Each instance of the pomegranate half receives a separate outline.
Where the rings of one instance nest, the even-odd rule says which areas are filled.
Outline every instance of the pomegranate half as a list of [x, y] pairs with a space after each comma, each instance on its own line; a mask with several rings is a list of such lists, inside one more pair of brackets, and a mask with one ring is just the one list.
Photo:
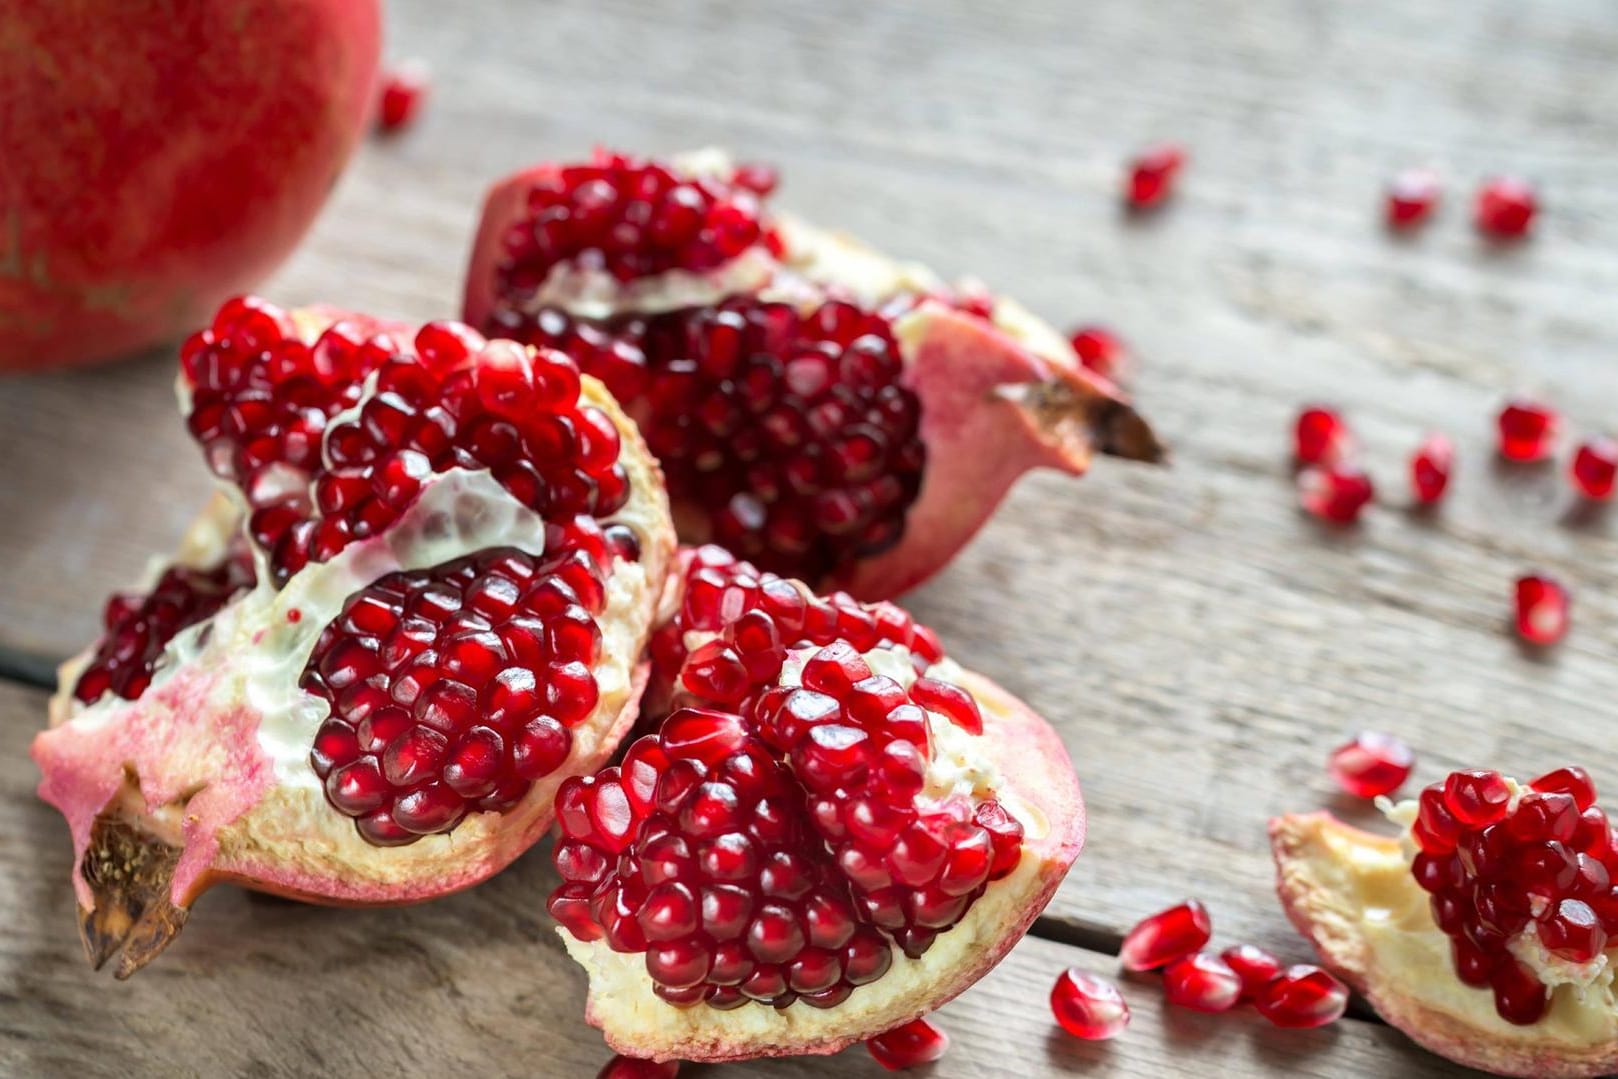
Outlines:
[[644, 649], [673, 558], [673, 530], [659, 474], [635, 429], [604, 389], [560, 354], [483, 338], [459, 323], [432, 323], [415, 330], [329, 311], [286, 312], [252, 298], [232, 300], [183, 348], [179, 398], [221, 488], [148, 591], [109, 600], [104, 638], [63, 667], [49, 722], [31, 750], [43, 774], [39, 793], [67, 817], [76, 851], [74, 877], [86, 950], [97, 966], [121, 951], [119, 976], [129, 975], [167, 946], [200, 892], [222, 880], [316, 902], [372, 904], [422, 900], [477, 883], [505, 866], [545, 832], [561, 780], [599, 767], [633, 723], [646, 673]]
[[653, 644], [653, 682], [646, 707], [657, 726], [630, 745], [619, 764], [564, 783], [557, 794], [558, 842], [552, 854], [563, 882], [549, 901], [567, 948], [591, 977], [586, 1017], [618, 1052], [651, 1059], [711, 1061], [832, 1052], [916, 1020], [954, 997], [995, 965], [1021, 937], [1063, 878], [1082, 845], [1085, 811], [1064, 745], [1050, 726], [1000, 687], [948, 660], [933, 633], [891, 603], [863, 605], [842, 592], [819, 597], [799, 582], [762, 572], [713, 546], [685, 553], [682, 593]]
[[721, 544], [765, 569], [873, 599], [896, 595], [932, 576], [975, 533], [1022, 472], [1041, 466], [1082, 474], [1094, 450], [1145, 461], [1161, 458], [1162, 447], [1116, 387], [1081, 364], [1068, 341], [1019, 305], [974, 285], [953, 287], [922, 266], [893, 260], [850, 239], [765, 209], [775, 173], [704, 150], [666, 164], [606, 153], [584, 164], [540, 164], [496, 183], [487, 198], [468, 270], [463, 317], [486, 332], [565, 350], [605, 382], [638, 421], [666, 473], [682, 539]]

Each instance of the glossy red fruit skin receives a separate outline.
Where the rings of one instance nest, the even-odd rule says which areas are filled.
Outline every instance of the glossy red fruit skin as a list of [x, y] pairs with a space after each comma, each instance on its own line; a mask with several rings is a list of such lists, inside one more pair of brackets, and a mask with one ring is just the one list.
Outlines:
[[1195, 898], [1182, 903], [1149, 916], [1133, 927], [1123, 940], [1120, 950], [1120, 961], [1125, 970], [1144, 971], [1157, 968], [1205, 947], [1211, 935], [1211, 920], [1205, 907]]
[[1245, 1001], [1252, 1000], [1267, 983], [1280, 974], [1283, 968], [1281, 962], [1272, 953], [1255, 945], [1239, 944], [1226, 949], [1219, 956], [1241, 979], [1241, 999]]
[[1126, 351], [1123, 341], [1110, 329], [1097, 325], [1084, 325], [1075, 329], [1070, 337], [1070, 343], [1083, 366], [1112, 381], [1117, 381]]
[[1427, 221], [1440, 201], [1440, 185], [1437, 175], [1426, 169], [1408, 169], [1396, 174], [1387, 187], [1385, 211], [1388, 227], [1397, 230], [1413, 228]]
[[1486, 181], [1479, 189], [1475, 205], [1475, 225], [1482, 234], [1497, 239], [1516, 239], [1525, 236], [1530, 230], [1538, 209], [1537, 195], [1533, 187], [1525, 180], [1513, 177], [1495, 177]]
[[1364, 508], [1374, 499], [1374, 487], [1369, 476], [1353, 465], [1337, 464], [1327, 467], [1309, 467], [1300, 472], [1298, 478], [1299, 501], [1304, 510], [1322, 521], [1338, 525], [1350, 525], [1356, 523]]
[[400, 131], [412, 124], [418, 115], [426, 97], [430, 86], [429, 74], [423, 65], [413, 62], [402, 64], [383, 72], [377, 108], [377, 126], [381, 132], [389, 134]]
[[950, 1040], [946, 1032], [925, 1018], [919, 1018], [866, 1041], [866, 1046], [872, 1057], [884, 1068], [891, 1071], [903, 1070], [939, 1060], [948, 1049]]
[[1562, 584], [1553, 578], [1542, 575], [1528, 575], [1518, 579], [1514, 585], [1515, 625], [1517, 636], [1530, 644], [1545, 646], [1556, 644], [1566, 635], [1570, 624], [1570, 595]]
[[1390, 794], [1404, 783], [1413, 768], [1414, 758], [1408, 745], [1394, 736], [1374, 731], [1361, 732], [1332, 752], [1328, 762], [1328, 772], [1339, 787], [1353, 796], [1367, 799]]
[[1344, 455], [1349, 447], [1350, 440], [1347, 428], [1338, 412], [1328, 407], [1316, 405], [1301, 410], [1295, 423], [1294, 434], [1294, 457], [1298, 463], [1308, 465], [1331, 465], [1337, 463]]
[[1254, 999], [1255, 1008], [1274, 1025], [1285, 1028], [1311, 1028], [1329, 1024], [1342, 1016], [1347, 1007], [1348, 989], [1340, 980], [1318, 967], [1306, 963], [1289, 967], [1263, 987]]
[[1202, 1012], [1216, 1013], [1228, 1010], [1240, 1000], [1243, 988], [1242, 978], [1220, 957], [1209, 953], [1198, 952], [1175, 961], [1163, 970], [1163, 980], [1166, 999], [1171, 1003]]
[[658, 1062], [631, 1057], [620, 1054], [614, 1056], [598, 1073], [596, 1079], [675, 1079], [680, 1069], [680, 1063], [675, 1061]]
[[1577, 450], [1570, 471], [1573, 484], [1580, 495], [1588, 499], [1602, 501], [1611, 499], [1618, 484], [1618, 441], [1604, 436], [1596, 436], [1580, 445]]
[[1507, 403], [1498, 416], [1499, 454], [1508, 461], [1530, 463], [1544, 459], [1552, 453], [1559, 424], [1559, 418], [1555, 411], [1539, 402], [1519, 397]]
[[0, 203], [11, 215], [3, 250], [28, 256], [30, 273], [9, 275], [0, 299], [0, 371], [104, 360], [161, 342], [204, 322], [221, 300], [252, 285], [280, 263], [310, 224], [359, 138], [370, 111], [380, 40], [380, 12], [377, 0], [244, 0], [178, 5], [157, 19], [143, 6], [84, 0], [23, 0], [10, 6], [5, 21], [29, 46], [9, 54], [0, 74]]
[[1125, 184], [1125, 199], [1131, 209], [1145, 210], [1157, 207], [1169, 197], [1185, 160], [1184, 150], [1178, 145], [1165, 143], [1148, 148], [1131, 162]]
[[1086, 1040], [1105, 1040], [1118, 1036], [1130, 1022], [1130, 1011], [1116, 985], [1076, 968], [1069, 968], [1059, 976], [1051, 991], [1050, 1006], [1059, 1025], [1071, 1035]]
[[1433, 434], [1424, 441], [1413, 456], [1411, 462], [1411, 482], [1413, 494], [1418, 504], [1426, 506], [1434, 505], [1441, 501], [1447, 490], [1453, 466], [1453, 443], [1443, 434]]

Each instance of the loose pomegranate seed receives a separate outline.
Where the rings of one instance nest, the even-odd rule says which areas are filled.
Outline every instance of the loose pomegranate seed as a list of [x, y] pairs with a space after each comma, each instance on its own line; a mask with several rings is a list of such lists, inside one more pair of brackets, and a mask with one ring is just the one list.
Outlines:
[[1294, 456], [1299, 463], [1310, 465], [1333, 465], [1346, 455], [1350, 441], [1346, 425], [1335, 410], [1322, 406], [1310, 406], [1301, 411], [1295, 423]]
[[597, 1079], [675, 1079], [679, 1072], [680, 1066], [679, 1061], [656, 1062], [617, 1054], [598, 1072]]
[[1205, 907], [1198, 900], [1190, 899], [1183, 903], [1151, 915], [1134, 926], [1123, 940], [1120, 950], [1120, 962], [1126, 970], [1143, 971], [1157, 968], [1200, 949], [1207, 943], [1211, 935], [1211, 920]]
[[1153, 208], [1165, 200], [1172, 191], [1177, 175], [1184, 163], [1185, 153], [1178, 145], [1163, 144], [1147, 149], [1131, 162], [1124, 196], [1131, 207], [1137, 209]]
[[945, 1031], [924, 1018], [919, 1018], [866, 1041], [866, 1046], [872, 1057], [887, 1070], [898, 1071], [937, 1061], [942, 1058], [949, 1046], [949, 1037]]
[[1410, 169], [1398, 173], [1389, 184], [1386, 201], [1386, 214], [1388, 225], [1395, 229], [1409, 228], [1424, 222], [1436, 207], [1441, 192], [1437, 174], [1425, 169]]
[[1359, 734], [1333, 751], [1328, 761], [1328, 770], [1333, 780], [1346, 792], [1359, 798], [1372, 798], [1393, 793], [1408, 777], [1414, 764], [1413, 753], [1402, 740], [1384, 733], [1368, 731]]
[[1612, 497], [1618, 477], [1618, 441], [1602, 436], [1597, 436], [1580, 445], [1575, 455], [1571, 471], [1573, 483], [1581, 495], [1591, 500], [1606, 500]]
[[1131, 1013], [1116, 985], [1076, 968], [1069, 968], [1059, 976], [1051, 992], [1050, 1003], [1054, 1016], [1063, 1029], [1076, 1037], [1087, 1040], [1104, 1040], [1116, 1037], [1127, 1027]]
[[1523, 237], [1529, 230], [1537, 210], [1537, 197], [1533, 188], [1527, 181], [1512, 177], [1497, 177], [1487, 181], [1479, 188], [1475, 209], [1475, 223], [1480, 232], [1495, 238], [1510, 239]]
[[1370, 477], [1355, 466], [1337, 464], [1327, 467], [1309, 467], [1299, 473], [1298, 484], [1300, 505], [1313, 516], [1332, 523], [1345, 525], [1354, 523], [1375, 494]]
[[1411, 465], [1412, 490], [1418, 503], [1424, 505], [1432, 505], [1441, 500], [1447, 489], [1453, 465], [1453, 446], [1448, 438], [1440, 434], [1432, 434], [1422, 443], [1412, 458]]
[[1198, 952], [1175, 961], [1165, 968], [1163, 974], [1165, 995], [1170, 1002], [1199, 1011], [1214, 1013], [1225, 1011], [1234, 1006], [1241, 996], [1243, 985], [1241, 977], [1219, 956]]
[[381, 79], [378, 107], [378, 128], [385, 133], [394, 133], [410, 125], [417, 116], [429, 86], [429, 75], [425, 66], [418, 62], [409, 62], [385, 71]]
[[1266, 950], [1253, 945], [1243, 944], [1228, 948], [1220, 954], [1221, 959], [1241, 978], [1241, 1000], [1252, 1000], [1263, 986], [1281, 973], [1282, 965], [1277, 958]]
[[1499, 451], [1502, 457], [1515, 462], [1532, 462], [1544, 459], [1552, 452], [1560, 420], [1555, 411], [1540, 403], [1525, 399], [1514, 399], [1505, 406], [1498, 417]]
[[1346, 1009], [1348, 997], [1347, 987], [1331, 974], [1313, 965], [1302, 964], [1289, 967], [1265, 985], [1254, 998], [1255, 1008], [1275, 1026], [1287, 1028], [1312, 1028], [1328, 1024], [1340, 1018]]
[[1116, 381], [1121, 372], [1121, 364], [1126, 353], [1122, 340], [1108, 328], [1096, 325], [1084, 325], [1074, 330], [1070, 337], [1070, 342], [1082, 365], [1107, 379]]
[[1567, 633], [1570, 622], [1570, 597], [1564, 586], [1554, 579], [1544, 575], [1528, 575], [1517, 579], [1515, 586], [1515, 626], [1519, 638], [1536, 645], [1547, 646], [1559, 642]]

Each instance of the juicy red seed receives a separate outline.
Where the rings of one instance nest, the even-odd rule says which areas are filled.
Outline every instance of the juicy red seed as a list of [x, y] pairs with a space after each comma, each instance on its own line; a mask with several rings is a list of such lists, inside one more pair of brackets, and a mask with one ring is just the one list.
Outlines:
[[1504, 777], [1498, 772], [1490, 770], [1470, 770], [1451, 773], [1444, 782], [1443, 792], [1446, 808], [1460, 824], [1473, 828], [1480, 828], [1499, 821], [1505, 816], [1510, 798], [1510, 789]]
[[616, 1054], [598, 1073], [596, 1079], [674, 1079], [679, 1074], [680, 1062], [676, 1061], [658, 1062]]
[[1225, 949], [1219, 956], [1241, 979], [1241, 1000], [1252, 1000], [1262, 987], [1281, 973], [1282, 965], [1276, 957], [1266, 950], [1254, 945], [1242, 944]]
[[1580, 899], [1567, 898], [1559, 901], [1538, 920], [1538, 933], [1540, 940], [1548, 950], [1574, 963], [1588, 962], [1601, 954], [1607, 944], [1607, 933], [1593, 909]]
[[1180, 958], [1163, 969], [1164, 996], [1172, 1003], [1195, 1010], [1213, 1013], [1225, 1011], [1236, 1005], [1242, 993], [1242, 979], [1221, 957], [1209, 953], [1200, 952]]
[[1478, 191], [1475, 206], [1475, 224], [1479, 231], [1491, 237], [1503, 239], [1518, 238], [1528, 234], [1537, 210], [1537, 196], [1532, 186], [1524, 180], [1512, 177], [1497, 177], [1486, 181]]
[[1516, 580], [1514, 591], [1516, 633], [1521, 639], [1535, 645], [1546, 646], [1559, 642], [1567, 633], [1570, 622], [1570, 595], [1562, 584], [1553, 578], [1541, 575], [1527, 575]]
[[1205, 947], [1211, 935], [1211, 920], [1206, 909], [1198, 900], [1190, 899], [1183, 903], [1151, 915], [1133, 927], [1123, 940], [1120, 950], [1120, 961], [1126, 970], [1143, 971], [1157, 968]]
[[866, 1046], [872, 1057], [887, 1070], [894, 1071], [906, 1069], [940, 1060], [947, 1050], [950, 1039], [946, 1032], [925, 1018], [918, 1018], [868, 1040]]
[[1552, 452], [1560, 421], [1556, 412], [1543, 404], [1527, 399], [1515, 399], [1506, 404], [1498, 416], [1498, 449], [1502, 457], [1515, 462], [1532, 462], [1544, 459]]
[[402, 129], [412, 123], [420, 109], [429, 85], [428, 73], [420, 63], [406, 63], [385, 71], [382, 76], [378, 104], [378, 128], [385, 133], [391, 133]]
[[1177, 145], [1164, 144], [1148, 148], [1130, 163], [1125, 189], [1125, 198], [1130, 206], [1137, 209], [1147, 209], [1159, 205], [1171, 194], [1177, 176], [1185, 161], [1184, 151]]
[[1074, 330], [1069, 339], [1071, 345], [1083, 366], [1110, 380], [1116, 381], [1121, 373], [1120, 369], [1126, 351], [1122, 340], [1110, 329], [1096, 325], [1085, 325]]
[[1389, 226], [1396, 229], [1408, 228], [1424, 222], [1436, 207], [1440, 196], [1440, 185], [1437, 175], [1427, 169], [1408, 169], [1397, 174], [1389, 184], [1386, 197], [1386, 218]]
[[1325, 467], [1309, 467], [1302, 470], [1298, 478], [1299, 501], [1305, 510], [1322, 520], [1345, 525], [1355, 522], [1364, 508], [1373, 498], [1374, 490], [1371, 480], [1363, 471], [1351, 465], [1337, 464]]
[[1275, 1026], [1289, 1028], [1311, 1028], [1328, 1024], [1340, 1018], [1346, 1009], [1348, 997], [1347, 987], [1335, 977], [1316, 966], [1302, 964], [1289, 967], [1265, 985], [1254, 998], [1255, 1008]]
[[1571, 471], [1573, 482], [1576, 488], [1583, 497], [1594, 500], [1606, 500], [1611, 498], [1618, 483], [1618, 441], [1602, 436], [1597, 436], [1581, 444], [1576, 452]]
[[1059, 976], [1051, 992], [1050, 1005], [1058, 1024], [1066, 1031], [1076, 1037], [1087, 1040], [1111, 1039], [1124, 1031], [1130, 1021], [1130, 1011], [1117, 987], [1109, 982], [1076, 968], [1069, 968]]
[[1330, 465], [1339, 461], [1345, 454], [1349, 446], [1348, 430], [1341, 417], [1335, 410], [1321, 406], [1313, 406], [1303, 409], [1298, 415], [1294, 429], [1294, 456], [1299, 463], [1315, 465]]
[[1436, 504], [1445, 494], [1453, 467], [1453, 446], [1448, 438], [1440, 434], [1432, 434], [1424, 441], [1413, 456], [1411, 462], [1411, 480], [1413, 493], [1418, 503], [1424, 505]]
[[1566, 793], [1572, 796], [1578, 809], [1581, 813], [1591, 808], [1596, 801], [1597, 793], [1594, 782], [1587, 770], [1578, 766], [1564, 766], [1533, 779], [1527, 786], [1536, 791]]
[[930, 711], [941, 713], [966, 732], [973, 735], [980, 735], [984, 732], [981, 713], [974, 698], [965, 691], [954, 685], [930, 678], [923, 677], [916, 680], [911, 686], [910, 696], [913, 701]]
[[1548, 1005], [1549, 995], [1547, 988], [1536, 976], [1515, 959], [1508, 958], [1497, 966], [1490, 977], [1497, 1013], [1506, 1021], [1519, 1025], [1531, 1025], [1542, 1017]]
[[1403, 741], [1391, 735], [1366, 730], [1333, 751], [1328, 761], [1328, 770], [1333, 780], [1346, 792], [1359, 798], [1370, 798], [1390, 794], [1403, 784], [1412, 770], [1414, 761], [1412, 752]]

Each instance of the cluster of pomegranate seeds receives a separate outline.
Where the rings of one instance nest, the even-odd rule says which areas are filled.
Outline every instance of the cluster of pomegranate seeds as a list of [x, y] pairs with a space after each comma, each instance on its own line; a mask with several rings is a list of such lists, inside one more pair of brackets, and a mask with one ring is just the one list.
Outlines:
[[316, 735], [310, 759], [332, 807], [353, 819], [362, 837], [377, 845], [398, 845], [454, 828], [469, 811], [505, 811], [519, 802], [534, 782], [561, 767], [572, 751], [571, 729], [589, 718], [599, 699], [592, 666], [599, 659], [607, 541], [594, 521], [586, 516], [565, 527], [551, 526], [542, 558], [514, 548], [493, 548], [428, 569], [389, 573], [348, 598], [341, 614], [322, 631], [300, 681], [301, 688], [330, 703], [331, 712]]
[[1182, 148], [1173, 144], [1161, 144], [1147, 149], [1130, 162], [1124, 193], [1127, 204], [1133, 209], [1144, 210], [1153, 208], [1165, 201], [1172, 192], [1176, 178], [1185, 161], [1185, 154]]
[[530, 296], [542, 286], [553, 269], [562, 263], [577, 271], [605, 271], [621, 282], [676, 269], [697, 272], [709, 271], [760, 243], [773, 246], [779, 242], [762, 217], [761, 196], [775, 185], [774, 170], [756, 166], [739, 168], [731, 178], [685, 176], [660, 163], [618, 154], [599, 153], [590, 164], [563, 166], [540, 176], [526, 194], [526, 217], [510, 227], [503, 239], [504, 256], [497, 269], [497, 291], [513, 299]]
[[406, 128], [415, 120], [425, 99], [429, 85], [429, 73], [421, 62], [410, 61], [387, 70], [381, 76], [377, 106], [377, 126], [382, 133], [391, 134]]
[[174, 565], [165, 569], [149, 594], [126, 593], [110, 596], [103, 613], [103, 637], [74, 686], [74, 696], [83, 703], [91, 703], [109, 691], [127, 700], [139, 699], [151, 681], [167, 643], [182, 630], [211, 617], [231, 599], [254, 585], [256, 574], [246, 544], [234, 544], [218, 565], [205, 569]]
[[1390, 794], [1396, 790], [1408, 779], [1414, 764], [1414, 755], [1407, 744], [1396, 736], [1374, 731], [1363, 731], [1332, 752], [1328, 760], [1328, 771], [1334, 781], [1346, 792], [1356, 797], [1368, 799]]
[[1434, 505], [1442, 499], [1447, 490], [1453, 468], [1453, 445], [1445, 435], [1435, 433], [1428, 436], [1417, 449], [1411, 460], [1411, 485], [1413, 494], [1418, 504], [1426, 506]]
[[1479, 231], [1488, 236], [1499, 239], [1516, 239], [1528, 234], [1538, 208], [1537, 196], [1533, 187], [1527, 181], [1513, 177], [1496, 177], [1485, 182], [1477, 192], [1474, 221]]
[[1517, 634], [1521, 639], [1534, 645], [1547, 646], [1559, 642], [1567, 633], [1570, 623], [1571, 598], [1565, 587], [1556, 579], [1542, 575], [1526, 575], [1516, 581], [1514, 591], [1514, 622]]
[[940, 1060], [949, 1048], [950, 1038], [944, 1030], [924, 1017], [909, 1022], [868, 1040], [866, 1046], [872, 1057], [884, 1068], [891, 1071], [903, 1070]]
[[1604, 436], [1596, 436], [1581, 444], [1578, 448], [1571, 466], [1571, 477], [1577, 491], [1585, 498], [1598, 501], [1611, 499], [1618, 481], [1618, 441]]
[[1050, 994], [1050, 1006], [1059, 1025], [1071, 1035], [1086, 1040], [1107, 1040], [1120, 1035], [1130, 1022], [1130, 1011], [1116, 985], [1076, 968], [1070, 968], [1059, 976]]
[[1532, 780], [1514, 801], [1510, 783], [1498, 771], [1460, 771], [1422, 790], [1411, 834], [1419, 849], [1411, 868], [1416, 881], [1429, 894], [1434, 923], [1451, 938], [1455, 972], [1465, 984], [1493, 989], [1497, 1013], [1510, 1022], [1529, 1025], [1541, 1017], [1549, 999], [1546, 987], [1508, 949], [1509, 940], [1531, 932], [1551, 955], [1578, 964], [1600, 956], [1618, 927], [1618, 894], [1611, 881], [1618, 868], [1618, 842], [1604, 812], [1596, 804], [1596, 788], [1585, 770], [1570, 765]]
[[596, 1079], [676, 1079], [680, 1069], [680, 1062], [674, 1061], [658, 1062], [616, 1054], [598, 1073]]
[[1122, 340], [1110, 329], [1096, 325], [1085, 325], [1077, 328], [1070, 335], [1070, 343], [1082, 365], [1109, 380], [1115, 381], [1119, 379], [1126, 349]]
[[[750, 1001], [831, 1007], [888, 970], [895, 946], [914, 958], [961, 918], [990, 882], [1008, 875], [1021, 860], [1022, 827], [997, 801], [922, 797], [930, 750], [928, 710], [978, 734], [982, 723], [975, 700], [954, 685], [923, 676], [942, 657], [934, 637], [892, 604], [859, 605], [843, 595], [821, 599], [710, 546], [690, 558], [682, 609], [654, 644], [655, 682], [678, 670], [677, 707], [654, 733], [633, 743], [620, 766], [564, 783], [556, 800], [562, 837], [552, 854], [564, 883], [549, 899], [550, 912], [580, 940], [604, 940], [617, 952], [642, 952], [656, 993], [673, 1004], [730, 1008]], [[922, 676], [909, 685], [873, 672], [861, 653], [886, 647], [906, 647]], [[801, 684], [781, 684], [788, 658], [801, 667]], [[718, 634], [687, 653], [683, 642], [691, 634]]]
[[1546, 459], [1554, 450], [1556, 437], [1560, 424], [1560, 418], [1554, 410], [1540, 402], [1520, 398], [1507, 402], [1498, 417], [1498, 447], [1500, 455], [1509, 461], [1527, 463]]
[[1440, 186], [1437, 175], [1428, 169], [1408, 169], [1397, 174], [1389, 184], [1386, 196], [1386, 221], [1392, 229], [1408, 229], [1423, 223], [1429, 218], [1439, 202]]

